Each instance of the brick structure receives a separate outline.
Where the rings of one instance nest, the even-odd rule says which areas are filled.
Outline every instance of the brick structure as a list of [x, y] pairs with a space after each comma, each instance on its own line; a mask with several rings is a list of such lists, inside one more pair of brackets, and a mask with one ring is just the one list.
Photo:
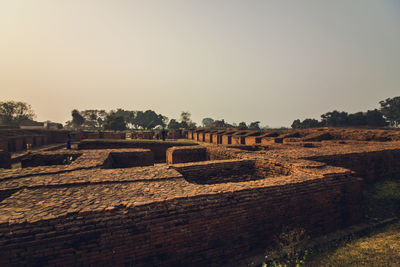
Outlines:
[[0, 150], [0, 169], [2, 168], [6, 169], [10, 169], [11, 167], [11, 157], [10, 153], [2, 150]]
[[[280, 232], [283, 226], [304, 228], [312, 238], [360, 222], [362, 218], [361, 197], [362, 178], [372, 180], [400, 174], [400, 141], [380, 142], [353, 140], [338, 140], [333, 133], [333, 140], [312, 141], [306, 142], [316, 146], [306, 148], [301, 141], [290, 143], [271, 143], [266, 150], [248, 151], [242, 144], [232, 147], [203, 143], [207, 157], [204, 161], [168, 165], [164, 163], [137, 167], [129, 166], [130, 153], [142, 153], [149, 154], [150, 150], [120, 149], [96, 149], [73, 151], [80, 154], [71, 164], [30, 167], [0, 171], [0, 266], [38, 265], [56, 265], [71, 266], [78, 265], [183, 266], [220, 266], [231, 260], [239, 260], [263, 251], [266, 246], [273, 243], [273, 237]], [[125, 160], [113, 169], [107, 169], [108, 158], [118, 154]], [[46, 152], [48, 156], [68, 153], [62, 151]], [[297, 137], [281, 137], [283, 141], [287, 138], [307, 138], [308, 133]]]
[[207, 152], [205, 147], [197, 146], [191, 146], [187, 147], [171, 147], [167, 149], [166, 154], [166, 159], [168, 164], [184, 163], [189, 162], [194, 162], [203, 161], [207, 160]]
[[139, 148], [150, 149], [153, 153], [155, 162], [166, 162], [166, 150], [171, 147], [178, 146], [190, 146], [197, 145], [194, 143], [182, 143], [171, 141], [172, 142], [165, 141], [167, 142], [161, 141], [152, 141], [144, 142], [140, 141], [136, 142], [134, 140], [130, 141], [112, 141], [92, 140], [87, 141], [83, 141], [78, 144], [78, 149], [89, 149], [110, 148], [108, 149], [117, 148]]
[[125, 152], [111, 152], [104, 163], [102, 167], [108, 169], [121, 168], [125, 168], [141, 166], [150, 166], [154, 165], [154, 153], [149, 149], [132, 149]]

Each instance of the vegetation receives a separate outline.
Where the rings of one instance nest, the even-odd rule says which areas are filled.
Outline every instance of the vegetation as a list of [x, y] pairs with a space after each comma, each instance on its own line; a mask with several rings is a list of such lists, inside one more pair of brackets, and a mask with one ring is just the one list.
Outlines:
[[260, 121], [254, 121], [256, 122], [252, 122], [250, 123], [248, 128], [251, 130], [260, 130], [260, 125], [259, 127]]
[[106, 117], [104, 123], [104, 129], [109, 130], [117, 130], [122, 131], [127, 129], [126, 122], [126, 121], [123, 115], [117, 113], [117, 112], [111, 111]]
[[308, 251], [303, 249], [306, 245], [309, 238], [306, 234], [306, 231], [302, 228], [297, 228], [291, 229], [284, 227], [279, 235], [275, 237], [275, 242], [274, 247], [276, 249], [268, 250], [266, 254], [266, 261], [263, 265], [263, 267], [270, 266], [276, 267], [287, 266], [300, 266], [304, 264], [307, 257]]
[[379, 110], [375, 109], [376, 110], [370, 110], [364, 113], [360, 112], [349, 114], [345, 111], [340, 112], [336, 110], [321, 115], [321, 121], [314, 119], [306, 119], [302, 121], [298, 119], [292, 123], [291, 127], [297, 129], [317, 127], [326, 126], [373, 126], [378, 127], [387, 126], [388, 124], [383, 115]]
[[23, 122], [28, 120], [28, 121], [32, 120], [36, 116], [35, 115], [30, 105], [24, 102], [11, 101], [7, 101], [5, 102], [0, 102], [0, 124], [3, 125], [7, 125], [16, 126]]
[[369, 236], [357, 239], [344, 241], [317, 255], [312, 256], [305, 266], [335, 266], [339, 267], [346, 266], [400, 266], [400, 223], [396, 223], [388, 226], [381, 230], [377, 230], [369, 235]]
[[78, 110], [74, 109], [71, 113], [72, 117], [72, 126], [75, 128], [80, 128], [83, 124], [85, 122], [85, 118], [82, 116]]
[[100, 130], [115, 130], [138, 129], [150, 130], [158, 127], [163, 129], [167, 127], [170, 129], [191, 129], [196, 127], [195, 123], [191, 121], [189, 112], [181, 112], [181, 120], [179, 123], [176, 119], [171, 119], [168, 124], [168, 118], [161, 114], [157, 114], [154, 110], [138, 111], [132, 111], [120, 109], [114, 110], [107, 112], [104, 110], [87, 110], [79, 111], [75, 109], [71, 112], [72, 120], [65, 123], [67, 128], [77, 129]]
[[196, 123], [195, 123], [190, 119], [191, 115], [189, 112], [182, 112], [181, 115], [181, 128], [188, 129], [192, 129], [196, 128]]
[[382, 113], [390, 123], [392, 126], [396, 126], [400, 125], [400, 96], [392, 98], [386, 98], [388, 99], [379, 102], [381, 107], [380, 110]]
[[204, 118], [202, 121], [202, 123], [204, 127], [208, 126], [214, 122], [214, 119], [210, 118]]
[[238, 125], [238, 130], [247, 130], [248, 128], [245, 122], [240, 122]]
[[369, 110], [366, 112], [358, 112], [350, 114], [346, 112], [342, 111], [341, 112], [336, 110], [321, 115], [321, 121], [314, 119], [307, 118], [301, 122], [298, 118], [292, 123], [291, 127], [296, 129], [317, 127], [326, 126], [367, 126], [380, 127], [389, 125], [396, 126], [400, 125], [400, 97], [394, 97], [379, 102], [381, 106], [380, 109]]

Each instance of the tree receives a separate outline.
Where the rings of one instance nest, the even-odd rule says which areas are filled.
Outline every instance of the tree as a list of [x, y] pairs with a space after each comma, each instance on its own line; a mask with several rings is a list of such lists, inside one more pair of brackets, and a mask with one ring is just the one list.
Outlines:
[[256, 122], [252, 122], [250, 123], [248, 128], [251, 130], [260, 130], [260, 129], [259, 125], [260, 121], [254, 121]]
[[302, 124], [302, 128], [308, 128], [319, 127], [320, 125], [319, 121], [315, 119], [307, 118], [300, 124]]
[[82, 123], [82, 127], [90, 129], [102, 129], [103, 127], [103, 123], [107, 114], [108, 113], [104, 110], [99, 110], [96, 109], [92, 110], [85, 110], [80, 112], [80, 113], [85, 120], [83, 124]]
[[175, 119], [171, 119], [169, 122], [168, 127], [166, 128], [171, 129], [179, 129], [181, 128], [181, 124], [177, 121]]
[[210, 118], [204, 118], [202, 121], [203, 126], [205, 126], [205, 127], [213, 123], [214, 121], [214, 119]]
[[300, 120], [299, 119], [295, 119], [297, 120], [294, 120], [291, 126], [293, 129], [297, 129], [302, 128], [302, 125]]
[[385, 117], [390, 123], [390, 125], [396, 126], [400, 125], [400, 96], [392, 98], [386, 98], [388, 99], [379, 102], [381, 106], [380, 110]]
[[240, 122], [238, 125], [238, 129], [241, 130], [247, 130], [248, 128], [245, 122]]
[[192, 129], [196, 127], [196, 123], [192, 122], [190, 118], [191, 114], [188, 112], [182, 112], [181, 115], [181, 127], [187, 129]]
[[117, 108], [116, 114], [117, 114], [123, 117], [127, 127], [130, 126], [131, 128], [134, 124], [134, 121], [136, 113], [135, 111], [131, 111], [125, 110], [119, 108], [118, 110]]
[[321, 115], [322, 121], [321, 119], [321, 124], [327, 126], [343, 126], [348, 125], [348, 113], [346, 112], [340, 112], [336, 110], [333, 110], [335, 111], [324, 113], [326, 114]]
[[349, 114], [347, 119], [347, 123], [346, 124], [350, 126], [361, 126], [366, 125], [368, 124], [366, 118], [365, 114], [362, 112], [356, 112], [358, 113]]
[[83, 124], [85, 121], [84, 117], [83, 117], [77, 109], [73, 109], [71, 113], [72, 117], [72, 124], [74, 128], [80, 128]]
[[157, 126], [159, 125], [163, 127], [167, 126], [166, 125], [166, 120], [167, 122], [168, 118], [160, 114], [158, 114], [151, 110], [148, 110], [144, 112], [140, 111], [137, 112], [135, 117], [132, 121], [136, 128], [140, 127], [144, 129], [152, 129]]
[[0, 102], [0, 124], [7, 125], [14, 125], [14, 126], [18, 125], [23, 121], [28, 120], [32, 120], [35, 116], [35, 115], [30, 105], [24, 102], [10, 101], [6, 101], [8, 102]]
[[370, 126], [379, 126], [377, 127], [387, 126], [388, 124], [388, 122], [384, 119], [383, 115], [379, 110], [375, 109], [373, 110], [368, 110], [365, 116], [366, 118], [366, 124]]
[[109, 130], [118, 130], [122, 131], [127, 129], [125, 120], [123, 116], [114, 111], [111, 111], [106, 117], [104, 123], [104, 129]]

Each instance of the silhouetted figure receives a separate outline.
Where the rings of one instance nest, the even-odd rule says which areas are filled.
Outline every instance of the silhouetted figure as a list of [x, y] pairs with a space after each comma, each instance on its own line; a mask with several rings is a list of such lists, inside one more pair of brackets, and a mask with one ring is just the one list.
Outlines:
[[69, 133], [67, 135], [67, 141], [66, 148], [70, 150], [71, 148], [71, 137]]
[[162, 129], [162, 133], [161, 131], [162, 136], [162, 140], [165, 141], [166, 139], [166, 133], [165, 129]]

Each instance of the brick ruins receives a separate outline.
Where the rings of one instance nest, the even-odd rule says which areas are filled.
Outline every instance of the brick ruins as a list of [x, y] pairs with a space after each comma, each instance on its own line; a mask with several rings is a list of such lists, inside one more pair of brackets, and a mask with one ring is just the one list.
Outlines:
[[[101, 149], [101, 144], [87, 144], [79, 150], [34, 153], [21, 162], [22, 168], [0, 170], [0, 265], [100, 265], [158, 266], [163, 265], [180, 266], [219, 265], [248, 257], [263, 250], [281, 230], [282, 226], [304, 228], [310, 236], [315, 237], [362, 221], [361, 188], [363, 183], [400, 174], [400, 131], [390, 130], [321, 129], [275, 132], [236, 131], [209, 131], [205, 129], [187, 132], [188, 139], [199, 141], [197, 146], [165, 147], [161, 150], [147, 147]], [[6, 160], [10, 154], [3, 153]]]

